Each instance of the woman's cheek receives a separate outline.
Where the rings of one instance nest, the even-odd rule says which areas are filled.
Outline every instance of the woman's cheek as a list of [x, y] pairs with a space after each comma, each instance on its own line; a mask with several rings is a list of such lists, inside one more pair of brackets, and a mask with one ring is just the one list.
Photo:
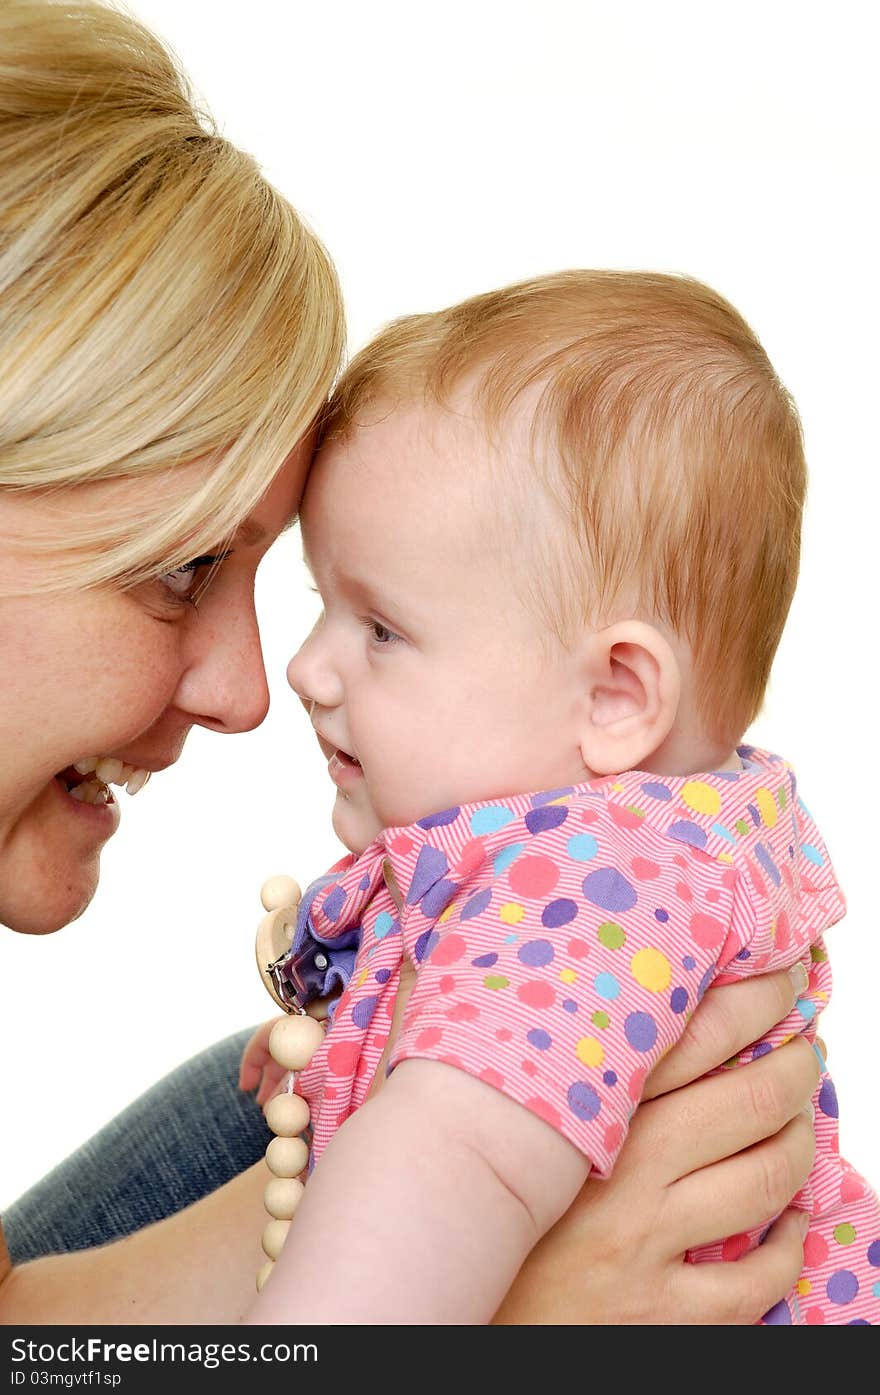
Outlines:
[[117, 676], [116, 700], [126, 705], [133, 715], [137, 713], [145, 726], [155, 721], [172, 702], [186, 668], [181, 633], [175, 630], [167, 635], [151, 636], [151, 642], [129, 657], [129, 661]]
[[125, 734], [113, 744], [120, 745], [155, 723], [172, 702], [185, 668], [182, 626], [166, 624], [147, 617], [148, 624], [129, 627], [118, 635], [116, 644], [100, 672], [91, 664], [92, 681], [81, 685], [88, 700], [88, 710], [96, 717], [100, 715], [105, 725], [124, 729]]

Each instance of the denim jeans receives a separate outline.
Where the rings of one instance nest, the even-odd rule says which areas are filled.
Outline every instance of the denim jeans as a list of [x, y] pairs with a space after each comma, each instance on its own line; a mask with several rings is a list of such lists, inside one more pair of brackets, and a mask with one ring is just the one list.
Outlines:
[[3, 1212], [3, 1225], [13, 1262], [91, 1247], [116, 1239], [177, 1211], [209, 1193], [261, 1158], [272, 1136], [252, 1095], [241, 1093], [236, 1084], [242, 1050], [251, 1033], [249, 1028], [206, 1050], [161, 1080]]

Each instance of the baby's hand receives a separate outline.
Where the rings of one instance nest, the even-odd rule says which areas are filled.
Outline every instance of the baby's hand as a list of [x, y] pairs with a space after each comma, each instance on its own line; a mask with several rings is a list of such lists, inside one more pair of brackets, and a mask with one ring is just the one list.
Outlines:
[[256, 1030], [244, 1048], [240, 1068], [238, 1085], [240, 1089], [246, 1091], [257, 1089], [256, 1102], [261, 1108], [276, 1092], [288, 1073], [286, 1069], [278, 1064], [271, 1055], [268, 1048], [269, 1035], [277, 1022], [285, 1019], [283, 1014], [269, 1020]]

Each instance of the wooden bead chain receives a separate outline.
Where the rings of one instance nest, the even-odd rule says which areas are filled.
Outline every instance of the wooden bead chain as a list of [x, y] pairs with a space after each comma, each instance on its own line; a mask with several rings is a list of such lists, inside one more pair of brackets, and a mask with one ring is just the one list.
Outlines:
[[309, 1149], [301, 1135], [309, 1122], [309, 1108], [305, 1100], [294, 1092], [294, 1073], [306, 1067], [323, 1041], [326, 1004], [311, 1004], [311, 1011], [295, 1012], [279, 996], [268, 968], [290, 950], [301, 892], [294, 878], [281, 875], [269, 878], [261, 889], [261, 901], [266, 912], [257, 929], [256, 956], [261, 979], [276, 1004], [290, 1015], [274, 1023], [267, 1046], [273, 1059], [289, 1072], [283, 1092], [271, 1098], [264, 1111], [267, 1124], [275, 1135], [266, 1150], [266, 1162], [273, 1175], [265, 1188], [264, 1205], [270, 1218], [262, 1233], [262, 1247], [267, 1259], [257, 1275], [256, 1288], [261, 1291], [283, 1246], [292, 1217], [305, 1189], [300, 1175], [308, 1164]]

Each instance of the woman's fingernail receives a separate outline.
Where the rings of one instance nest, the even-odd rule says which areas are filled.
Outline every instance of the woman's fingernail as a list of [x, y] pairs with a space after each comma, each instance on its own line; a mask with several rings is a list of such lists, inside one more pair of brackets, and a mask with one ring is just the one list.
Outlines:
[[796, 996], [801, 996], [806, 990], [808, 986], [809, 980], [808, 972], [802, 963], [798, 962], [791, 967], [789, 971], [789, 976], [793, 986]]
[[809, 1213], [800, 1211], [798, 1213], [798, 1223], [802, 1238], [806, 1238], [810, 1225], [811, 1218]]

